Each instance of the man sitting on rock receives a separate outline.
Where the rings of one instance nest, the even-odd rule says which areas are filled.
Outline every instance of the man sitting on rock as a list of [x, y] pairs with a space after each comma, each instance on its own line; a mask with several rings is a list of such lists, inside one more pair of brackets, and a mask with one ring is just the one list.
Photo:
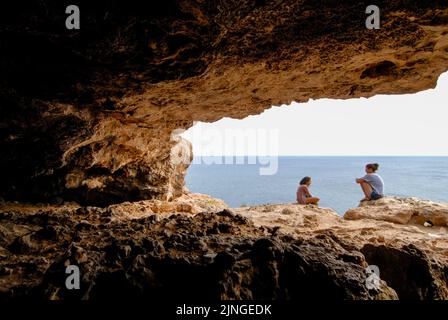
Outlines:
[[363, 192], [366, 197], [360, 201], [362, 202], [364, 201], [377, 200], [384, 197], [384, 183], [382, 177], [375, 172], [379, 169], [379, 164], [375, 163], [373, 164], [367, 164], [365, 168], [366, 175], [364, 177], [356, 179], [356, 183], [360, 184]]

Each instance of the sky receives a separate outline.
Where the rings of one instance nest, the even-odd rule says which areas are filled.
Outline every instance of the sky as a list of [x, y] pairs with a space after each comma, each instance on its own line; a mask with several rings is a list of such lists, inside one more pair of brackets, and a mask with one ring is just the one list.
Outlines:
[[193, 155], [199, 156], [247, 155], [306, 156], [448, 156], [448, 72], [441, 75], [436, 88], [414, 94], [400, 95], [380, 95], [369, 98], [342, 100], [322, 99], [270, 108], [261, 114], [240, 120], [225, 118], [213, 123], [198, 123], [181, 135], [193, 144]]

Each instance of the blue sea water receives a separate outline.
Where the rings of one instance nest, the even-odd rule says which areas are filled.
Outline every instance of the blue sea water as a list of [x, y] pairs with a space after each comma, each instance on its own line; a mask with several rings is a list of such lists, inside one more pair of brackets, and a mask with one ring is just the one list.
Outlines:
[[311, 176], [313, 180], [310, 190], [312, 194], [321, 198], [320, 206], [334, 208], [340, 215], [350, 208], [356, 207], [363, 196], [359, 186], [354, 182], [355, 178], [364, 176], [364, 164], [376, 162], [380, 164], [379, 173], [385, 181], [386, 195], [405, 196], [413, 196], [440, 202], [448, 202], [448, 157], [278, 157], [278, 169], [275, 175], [259, 175], [259, 169], [267, 165], [258, 164], [248, 164], [248, 158], [237, 158], [245, 164], [236, 164], [236, 159], [228, 158], [228, 164], [208, 164], [219, 161], [224, 162], [223, 158], [202, 157], [195, 160], [188, 170], [186, 184], [190, 191], [207, 194], [224, 200], [230, 207], [239, 207], [245, 205], [253, 205], [273, 203], [288, 203], [295, 202], [296, 189], [301, 178], [305, 176]]

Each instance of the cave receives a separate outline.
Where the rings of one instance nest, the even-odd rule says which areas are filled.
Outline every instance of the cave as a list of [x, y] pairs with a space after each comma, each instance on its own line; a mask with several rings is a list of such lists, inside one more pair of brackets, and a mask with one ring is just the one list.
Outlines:
[[[35, 1], [25, 6], [19, 2], [4, 4], [0, 12], [0, 150], [1, 202], [0, 257], [9, 257], [0, 271], [3, 286], [12, 290], [0, 291], [0, 298], [30, 297], [71, 299], [108, 298], [110, 279], [115, 279], [117, 294], [148, 297], [165, 296], [179, 287], [179, 296], [186, 296], [193, 280], [205, 276], [198, 286], [214, 299], [300, 299], [322, 295], [313, 286], [316, 282], [326, 289], [324, 296], [340, 299], [398, 298], [390, 287], [374, 292], [365, 288], [362, 279], [366, 261], [361, 249], [342, 240], [330, 230], [326, 233], [294, 239], [271, 228], [259, 225], [219, 205], [192, 218], [179, 215], [161, 220], [151, 215], [125, 220], [123, 216], [129, 206], [156, 212], [194, 210], [195, 204], [178, 202], [187, 197], [185, 175], [193, 156], [190, 144], [179, 136], [197, 121], [212, 122], [225, 117], [240, 119], [260, 113], [272, 106], [323, 98], [339, 99], [413, 93], [435, 87], [439, 76], [448, 69], [448, 9], [445, 1], [375, 1], [381, 12], [381, 28], [370, 30], [365, 27], [367, 1], [255, 0], [228, 1], [172, 0], [157, 4], [153, 1], [77, 0], [81, 20], [80, 29], [66, 29], [66, 4], [55, 0]], [[61, 278], [65, 260], [82, 265], [84, 290], [75, 293], [64, 290]], [[448, 298], [446, 278], [440, 270], [447, 262], [440, 262], [436, 276], [438, 285], [431, 298]], [[191, 252], [199, 252], [203, 241], [212, 247], [218, 237], [217, 254], [210, 259], [193, 257]], [[15, 271], [24, 278], [18, 283], [8, 278], [8, 269], [20, 264]], [[186, 259], [168, 255], [171, 249], [185, 250]], [[24, 225], [30, 233], [13, 233], [14, 225]], [[370, 255], [393, 254], [393, 250], [369, 250]], [[305, 214], [304, 225], [313, 225], [315, 219]], [[352, 270], [350, 278], [343, 278], [341, 268]], [[36, 262], [39, 255], [48, 255], [47, 263]], [[42, 253], [48, 243], [55, 247], [52, 252]], [[401, 290], [409, 297], [427, 298]], [[428, 260], [427, 253], [421, 253], [417, 259]], [[171, 277], [179, 273], [183, 274], [176, 283]], [[229, 233], [238, 235], [232, 241]]]
[[64, 24], [66, 13], [52, 1], [36, 3], [24, 9], [18, 5], [3, 9], [1, 82], [2, 120], [2, 198], [23, 201], [48, 201], [64, 199], [102, 206], [123, 201], [156, 198], [170, 200], [182, 194], [186, 165], [170, 164], [170, 148], [175, 142], [171, 137], [172, 130], [189, 128], [195, 121], [215, 121], [225, 116], [239, 118], [259, 113], [273, 105], [322, 98], [343, 99], [389, 93], [410, 93], [434, 87], [438, 77], [446, 68], [446, 11], [442, 1], [427, 2], [400, 1], [393, 4], [381, 2], [383, 25], [381, 32], [364, 28], [366, 6], [361, 2], [353, 1], [343, 4], [324, 0], [326, 10], [314, 10], [315, 4], [309, 1], [260, 3], [256, 1], [223, 4], [219, 2], [173, 1], [163, 5], [102, 1], [91, 4], [80, 2], [83, 27], [78, 30], [67, 30]]

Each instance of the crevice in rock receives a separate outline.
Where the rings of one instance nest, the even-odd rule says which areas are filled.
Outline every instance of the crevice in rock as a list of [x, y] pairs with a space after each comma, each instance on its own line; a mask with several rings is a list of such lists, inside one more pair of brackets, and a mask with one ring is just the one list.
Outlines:
[[368, 263], [379, 267], [380, 271], [380, 278], [386, 281], [388, 285], [397, 292], [399, 299], [406, 300], [444, 300], [448, 298], [448, 292], [446, 284], [448, 280], [447, 273], [447, 268], [435, 262], [424, 252], [412, 244], [405, 245], [400, 248], [389, 247], [384, 245], [365, 244], [360, 250], [364, 255]]

